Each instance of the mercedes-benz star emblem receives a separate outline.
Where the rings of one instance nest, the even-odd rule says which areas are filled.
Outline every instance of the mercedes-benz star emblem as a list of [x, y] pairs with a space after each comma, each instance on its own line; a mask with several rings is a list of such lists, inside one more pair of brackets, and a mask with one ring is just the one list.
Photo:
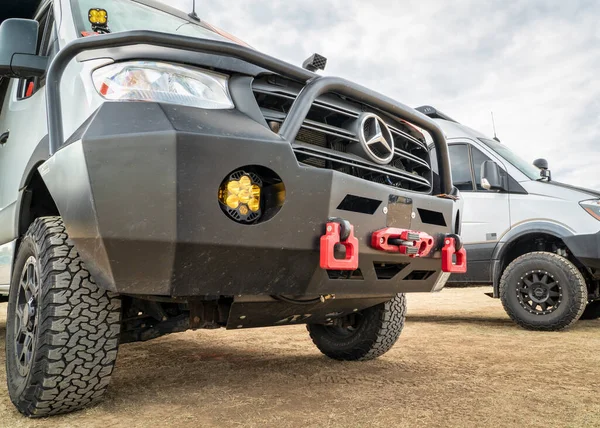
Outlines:
[[361, 118], [359, 124], [359, 130], [358, 134], [360, 143], [366, 155], [373, 161], [379, 164], [387, 164], [391, 162], [394, 156], [394, 140], [388, 127], [382, 119], [376, 115], [371, 113], [366, 113]]

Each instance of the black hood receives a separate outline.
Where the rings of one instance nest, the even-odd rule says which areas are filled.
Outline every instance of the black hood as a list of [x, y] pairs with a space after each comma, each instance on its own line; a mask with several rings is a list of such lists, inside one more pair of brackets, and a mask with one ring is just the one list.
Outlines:
[[585, 188], [575, 186], [567, 184], [554, 181], [549, 181], [548, 184], [577, 191], [590, 194], [593, 197], [599, 197], [600, 199], [600, 192], [598, 191], [593, 190]]

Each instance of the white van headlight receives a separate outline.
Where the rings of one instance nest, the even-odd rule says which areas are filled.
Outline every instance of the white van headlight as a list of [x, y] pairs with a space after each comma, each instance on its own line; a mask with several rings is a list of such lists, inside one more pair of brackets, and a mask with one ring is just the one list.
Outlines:
[[580, 202], [580, 205], [591, 215], [598, 220], [600, 220], [600, 199], [598, 200], [589, 200]]
[[132, 61], [128, 62], [116, 63], [95, 70], [91, 75], [96, 89], [101, 96], [108, 100], [121, 101], [141, 101], [160, 102], [183, 105], [207, 109], [230, 109], [234, 107], [228, 88], [228, 76], [195, 68], [178, 66], [166, 63], [149, 61]]

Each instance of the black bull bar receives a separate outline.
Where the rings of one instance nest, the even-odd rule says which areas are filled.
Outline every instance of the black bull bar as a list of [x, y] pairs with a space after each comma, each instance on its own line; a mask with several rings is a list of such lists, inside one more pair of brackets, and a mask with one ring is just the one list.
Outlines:
[[[280, 135], [287, 141], [293, 141], [300, 129], [314, 101], [321, 95], [332, 92], [349, 97], [407, 121], [424, 129], [432, 136], [436, 149], [440, 179], [441, 191], [448, 194], [452, 193], [452, 183], [447, 143], [440, 127], [425, 115], [405, 105], [359, 85], [337, 77], [321, 77], [309, 71], [246, 47], [231, 43], [143, 30], [137, 30], [77, 39], [69, 43], [54, 58], [47, 72], [47, 109], [49, 136], [49, 150], [52, 157], [65, 142], [62, 118], [60, 90], [60, 81], [67, 66], [76, 56], [85, 51], [136, 45], [146, 45], [220, 55], [235, 58], [306, 84], [304, 88], [294, 102], [279, 131]], [[136, 58], [140, 58], [140, 53], [136, 52]]]

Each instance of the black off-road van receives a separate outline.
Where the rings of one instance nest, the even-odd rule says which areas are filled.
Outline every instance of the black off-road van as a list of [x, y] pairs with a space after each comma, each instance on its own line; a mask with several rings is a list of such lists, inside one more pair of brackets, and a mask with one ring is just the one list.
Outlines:
[[[0, 239], [0, 290], [9, 295], [6, 350], [9, 395], [20, 412], [36, 417], [79, 409], [101, 397], [109, 382], [119, 343], [148, 340], [167, 333], [203, 328], [241, 329], [304, 323], [317, 347], [327, 356], [342, 360], [367, 360], [387, 352], [398, 338], [404, 322], [406, 292], [440, 291], [451, 272], [465, 271], [466, 261], [458, 233], [462, 202], [451, 181], [447, 143], [437, 124], [417, 111], [346, 80], [315, 74], [325, 60], [317, 55], [300, 67], [269, 57], [191, 15], [150, 0], [12, 0], [0, 13]], [[429, 137], [435, 142], [438, 169], [433, 173], [426, 142]]]

